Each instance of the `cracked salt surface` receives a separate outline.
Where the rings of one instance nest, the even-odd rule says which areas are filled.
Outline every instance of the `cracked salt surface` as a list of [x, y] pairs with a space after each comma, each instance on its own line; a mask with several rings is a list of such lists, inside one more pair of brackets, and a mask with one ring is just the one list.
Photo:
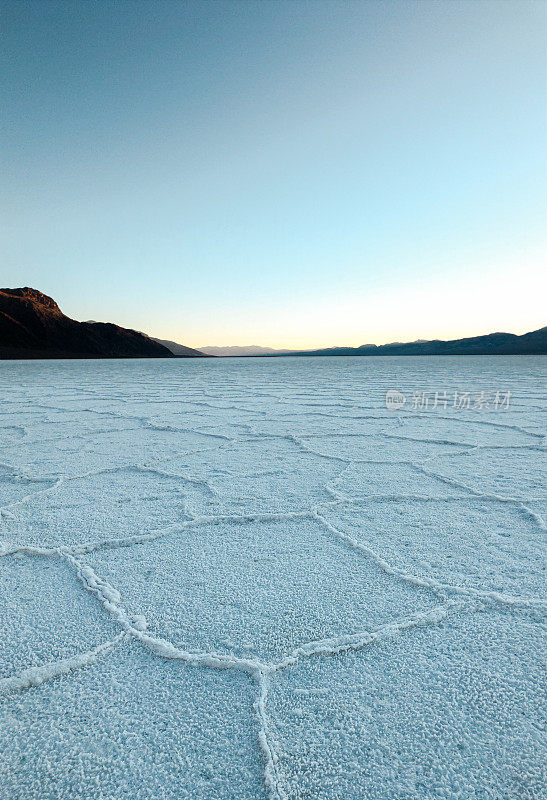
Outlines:
[[6, 680], [23, 670], [34, 668], [53, 661], [65, 659], [80, 652], [87, 651], [118, 634], [113, 620], [104, 615], [90, 596], [82, 592], [76, 576], [68, 565], [56, 559], [30, 559], [21, 553], [0, 559], [0, 697], [9, 685]]
[[342, 547], [314, 520], [288, 518], [277, 521], [227, 521], [175, 531], [160, 539], [134, 545], [134, 560], [129, 561], [125, 549], [108, 549], [86, 556], [85, 560], [97, 574], [120, 591], [128, 611], [145, 615], [151, 631], [187, 650], [214, 651], [275, 662], [304, 642], [336, 637], [342, 619], [344, 633], [352, 634], [378, 627], [408, 613], [430, 609], [438, 600], [432, 593], [421, 589], [411, 593], [391, 576], [387, 575], [373, 562], [356, 559], [352, 552]]
[[39, 687], [7, 696], [3, 702], [0, 731], [4, 745], [0, 762], [0, 784], [3, 798], [29, 797], [50, 800], [65, 798], [122, 798], [126, 800], [197, 800], [229, 800], [234, 797], [263, 797], [263, 769], [256, 741], [252, 683], [248, 676], [234, 670], [222, 673], [204, 669], [184, 669], [175, 661], [154, 657], [137, 645], [123, 641], [105, 657], [84, 668], [67, 673]]
[[453, 617], [432, 628], [410, 630], [405, 637], [381, 641], [373, 648], [321, 660], [311, 658], [279, 673], [269, 699], [272, 736], [277, 738], [279, 772], [286, 797], [303, 798], [381, 800], [431, 797], [500, 800], [537, 800], [545, 795], [545, 775], [539, 747], [544, 718], [537, 700], [544, 689], [537, 624], [522, 618], [517, 623], [510, 614], [477, 609], [460, 617]]
[[532, 597], [540, 595], [545, 585], [545, 541], [535, 520], [515, 504], [501, 504], [491, 500], [451, 498], [440, 500], [397, 499], [337, 506], [324, 514], [328, 520], [360, 542], [365, 542], [391, 564], [399, 569], [424, 578], [433, 577], [442, 583]]
[[[0, 795], [21, 800], [220, 798], [239, 800], [434, 800], [531, 800], [545, 796], [542, 681], [546, 517], [543, 357], [476, 358], [277, 359], [184, 361], [14, 362], [0, 365], [0, 573]], [[405, 391], [511, 391], [509, 410], [386, 411], [384, 393], [393, 387]]]
[[518, 499], [530, 500], [547, 498], [546, 465], [547, 449], [535, 444], [533, 449], [498, 449], [491, 451], [475, 450], [448, 460], [440, 458], [436, 470], [439, 475], [464, 483], [475, 492]]
[[12, 509], [3, 526], [4, 534], [12, 543], [54, 547], [82, 544], [97, 538], [104, 539], [126, 536], [129, 531], [136, 530], [146, 533], [190, 518], [185, 511], [187, 500], [185, 482], [177, 476], [172, 477], [142, 468], [129, 467], [88, 477], [61, 480], [58, 484], [45, 484], [55, 487], [54, 491], [47, 490], [30, 494], [27, 486], [27, 501]]

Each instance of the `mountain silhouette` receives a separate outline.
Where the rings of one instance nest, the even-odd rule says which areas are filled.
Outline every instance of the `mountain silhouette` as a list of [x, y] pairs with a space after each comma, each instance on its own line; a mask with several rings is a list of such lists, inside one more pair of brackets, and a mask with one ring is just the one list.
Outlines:
[[[500, 332], [479, 336], [446, 341], [438, 340], [419, 340], [407, 343], [397, 342], [378, 346], [369, 344], [358, 347], [335, 347], [304, 351], [292, 351], [285, 355], [296, 356], [344, 356], [348, 355], [365, 356], [391, 356], [430, 355], [501, 355], [524, 354], [547, 354], [547, 327], [521, 335]], [[275, 357], [274, 353], [269, 357]]]
[[[0, 359], [83, 358], [171, 358], [176, 357], [168, 348], [139, 332], [110, 323], [94, 322], [78, 322], [66, 316], [52, 298], [30, 287], [0, 289]], [[195, 350], [186, 356], [201, 355]]]

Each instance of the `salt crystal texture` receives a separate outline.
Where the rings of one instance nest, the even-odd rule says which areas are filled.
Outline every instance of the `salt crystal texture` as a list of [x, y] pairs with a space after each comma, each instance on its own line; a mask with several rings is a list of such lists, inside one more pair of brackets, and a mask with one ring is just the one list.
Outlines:
[[[479, 800], [536, 800], [545, 796], [543, 692], [545, 537], [547, 516], [544, 357], [216, 359], [4, 362], [0, 366], [0, 740], [0, 796], [20, 800], [265, 800]], [[511, 392], [508, 409], [385, 408], [386, 391], [479, 392]]]

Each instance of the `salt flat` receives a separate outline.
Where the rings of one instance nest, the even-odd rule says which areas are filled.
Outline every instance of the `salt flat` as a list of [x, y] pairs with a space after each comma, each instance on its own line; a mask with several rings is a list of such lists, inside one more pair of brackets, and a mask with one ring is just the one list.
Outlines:
[[[546, 434], [545, 357], [350, 358], [8, 362], [0, 363], [0, 651], [0, 797], [16, 800], [222, 800], [453, 800], [536, 800], [546, 796], [544, 725]], [[404, 393], [405, 405], [388, 409], [384, 398], [390, 389]], [[469, 391], [469, 405], [453, 401]]]

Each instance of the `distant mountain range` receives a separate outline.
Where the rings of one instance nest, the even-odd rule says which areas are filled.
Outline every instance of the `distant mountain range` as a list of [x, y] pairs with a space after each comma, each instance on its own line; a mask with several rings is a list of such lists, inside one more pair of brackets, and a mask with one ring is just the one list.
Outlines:
[[446, 341], [421, 339], [406, 343], [394, 342], [383, 345], [365, 344], [358, 347], [335, 347], [312, 350], [277, 350], [270, 348], [256, 346], [222, 347], [206, 347], [201, 350], [209, 354], [222, 357], [249, 356], [267, 357], [282, 356], [384, 356], [431, 355], [481, 355], [526, 354], [547, 354], [547, 326], [538, 330], [521, 335], [506, 333], [494, 333], [486, 335]]
[[63, 314], [54, 300], [35, 289], [25, 287], [13, 289], [0, 289], [0, 359], [77, 358], [142, 358], [205, 357], [218, 356], [229, 357], [328, 356], [485, 355], [547, 354], [547, 327], [521, 335], [498, 333], [447, 341], [435, 340], [419, 340], [407, 343], [395, 342], [383, 345], [366, 344], [359, 347], [334, 347], [315, 350], [289, 351], [257, 346], [206, 347], [201, 350], [196, 350], [175, 342], [151, 337], [141, 332], [121, 327], [114, 324], [92, 321], [78, 322]]
[[[54, 300], [35, 289], [25, 287], [12, 289], [0, 289], [0, 359], [82, 358], [174, 358], [174, 353], [161, 343], [139, 332], [110, 323], [94, 322], [78, 322], [63, 314]], [[177, 356], [195, 357], [202, 355], [188, 348], [188, 352]]]
[[344, 356], [348, 355], [365, 356], [400, 356], [423, 355], [500, 355], [523, 354], [547, 354], [547, 326], [538, 330], [521, 335], [517, 335], [509, 333], [493, 333], [481, 336], [444, 341], [440, 340], [419, 340], [407, 343], [392, 343], [378, 346], [371, 344], [363, 345], [359, 347], [336, 347], [307, 351], [292, 351], [285, 354], [292, 356]]
[[249, 346], [206, 346], [200, 348], [200, 352], [213, 356], [224, 357], [252, 356], [261, 355], [281, 355], [293, 352], [289, 350], [277, 350], [272, 348], [253, 345]]
[[[255, 345], [248, 346], [210, 346], [200, 347], [200, 352], [217, 357], [235, 357], [280, 355], [294, 355], [313, 354], [314, 351], [309, 351], [282, 349], [277, 349]], [[376, 346], [372, 344], [369, 344], [360, 346], [363, 348]], [[156, 340], [160, 341], [168, 346], [175, 343], [162, 342], [164, 340]], [[417, 340], [421, 342], [426, 340]], [[402, 344], [398, 342], [396, 344]]]

